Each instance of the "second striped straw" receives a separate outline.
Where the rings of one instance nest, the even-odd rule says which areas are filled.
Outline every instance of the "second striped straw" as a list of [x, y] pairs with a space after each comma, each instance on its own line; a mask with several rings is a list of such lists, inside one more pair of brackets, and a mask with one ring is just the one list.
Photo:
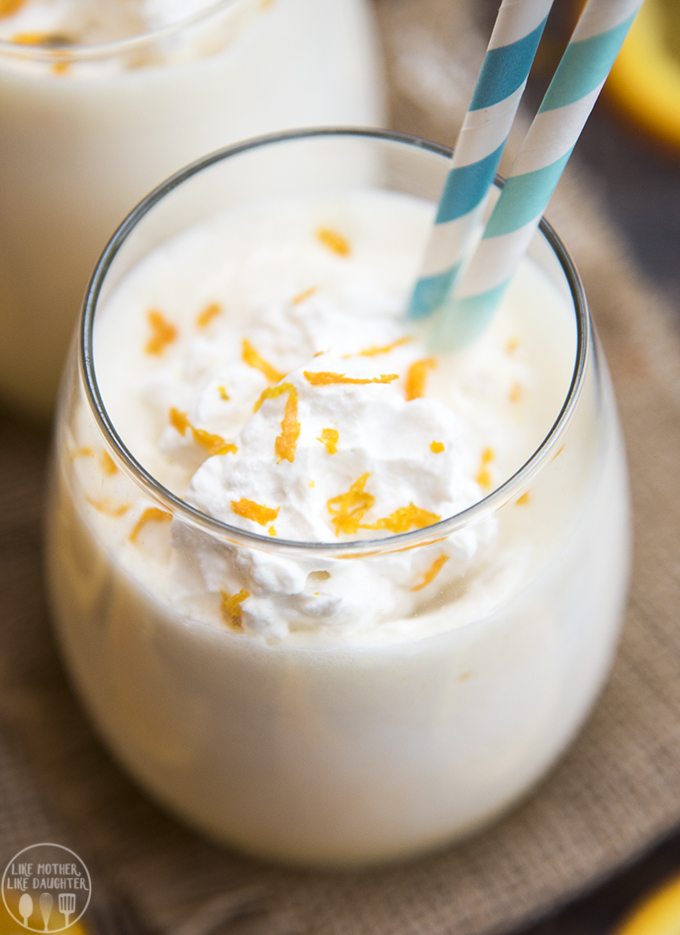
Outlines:
[[449, 291], [472, 239], [477, 232], [483, 210], [538, 47], [553, 0], [503, 0], [498, 14], [471, 102], [458, 137], [450, 169], [438, 207], [436, 218], [425, 253], [422, 271], [411, 298], [410, 313], [412, 317], [426, 316], [441, 303]]

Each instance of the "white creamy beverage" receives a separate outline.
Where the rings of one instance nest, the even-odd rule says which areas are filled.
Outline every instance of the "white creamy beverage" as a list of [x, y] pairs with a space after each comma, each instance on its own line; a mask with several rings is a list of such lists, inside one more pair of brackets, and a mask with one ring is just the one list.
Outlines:
[[0, 395], [13, 404], [37, 413], [50, 411], [67, 344], [91, 269], [110, 232], [129, 209], [163, 178], [186, 163], [231, 141], [294, 126], [345, 123], [373, 124], [381, 120], [382, 104], [373, 25], [366, 0], [126, 0], [4, 0], [0, 5], [0, 117], [4, 147], [0, 164], [0, 313]]
[[474, 345], [447, 355], [428, 345], [428, 329], [406, 321], [404, 310], [433, 206], [405, 195], [359, 189], [244, 204], [177, 235], [144, 257], [109, 293], [94, 324], [93, 351], [99, 390], [113, 425], [134, 458], [157, 482], [205, 516], [238, 530], [220, 535], [133, 484], [81, 401], [56, 439], [61, 458], [50, 537], [51, 588], [68, 665], [105, 739], [143, 784], [206, 833], [260, 854], [306, 862], [340, 863], [397, 857], [466, 833], [508, 805], [545, 771], [580, 724], [606, 672], [620, 623], [629, 555], [624, 473], [616, 420], [597, 422], [596, 406], [612, 406], [608, 382], [601, 374], [583, 386], [577, 412], [543, 451], [541, 468], [489, 508], [447, 526], [445, 521], [473, 507], [518, 472], [549, 435], [573, 380], [576, 338], [573, 311], [551, 278], [534, 261], [525, 261], [494, 323]]

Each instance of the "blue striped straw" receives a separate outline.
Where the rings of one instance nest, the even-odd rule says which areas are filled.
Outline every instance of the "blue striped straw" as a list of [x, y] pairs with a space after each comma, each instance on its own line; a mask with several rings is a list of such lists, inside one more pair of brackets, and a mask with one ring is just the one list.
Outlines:
[[473, 96], [457, 140], [451, 166], [440, 200], [435, 221], [426, 249], [420, 276], [411, 295], [409, 315], [416, 318], [430, 314], [448, 294], [466, 252], [481, 223], [481, 215], [495, 176], [553, 0], [503, 0], [494, 27]]
[[518, 265], [528, 246], [637, 12], [643, 0], [589, 0], [579, 20], [484, 230], [483, 236], [468, 265], [457, 282], [452, 300], [446, 302], [435, 330], [437, 342], [449, 347], [466, 342], [477, 335], [492, 317]]

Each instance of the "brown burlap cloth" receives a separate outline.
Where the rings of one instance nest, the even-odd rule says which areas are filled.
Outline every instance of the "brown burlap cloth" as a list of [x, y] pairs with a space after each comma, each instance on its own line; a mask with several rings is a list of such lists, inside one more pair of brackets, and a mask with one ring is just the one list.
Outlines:
[[[72, 847], [86, 860], [92, 873], [95, 904], [105, 896], [126, 900], [153, 931], [183, 935], [216, 933], [430, 935], [496, 932], [563, 900], [634, 855], [680, 820], [680, 629], [678, 625], [680, 509], [676, 481], [680, 452], [680, 338], [674, 331], [670, 312], [636, 271], [605, 220], [596, 194], [571, 166], [549, 213], [576, 256], [612, 367], [628, 442], [636, 521], [635, 577], [628, 621], [620, 653], [606, 692], [581, 737], [537, 793], [497, 826], [461, 846], [407, 865], [354, 874], [316, 874], [262, 865], [211, 845], [185, 828], [141, 794], [108, 757], [92, 733], [64, 678], [49, 629], [41, 582], [40, 537], [45, 440], [39, 433], [7, 418], [0, 420], [0, 509], [2, 561], [2, 654], [0, 658], [0, 866], [27, 844], [51, 839]], [[398, 126], [450, 141], [483, 47], [464, 4], [441, 0], [382, 0], [379, 8], [387, 49]]]

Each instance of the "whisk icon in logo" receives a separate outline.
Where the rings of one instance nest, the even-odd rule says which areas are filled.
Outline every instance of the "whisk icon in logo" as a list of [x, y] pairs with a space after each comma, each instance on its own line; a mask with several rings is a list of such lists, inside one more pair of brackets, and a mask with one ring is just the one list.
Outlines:
[[87, 909], [91, 896], [91, 877], [85, 864], [75, 852], [59, 844], [44, 842], [25, 847], [10, 859], [3, 873], [1, 887], [4, 906], [13, 920], [29, 932], [56, 933], [66, 931], [80, 919]]

